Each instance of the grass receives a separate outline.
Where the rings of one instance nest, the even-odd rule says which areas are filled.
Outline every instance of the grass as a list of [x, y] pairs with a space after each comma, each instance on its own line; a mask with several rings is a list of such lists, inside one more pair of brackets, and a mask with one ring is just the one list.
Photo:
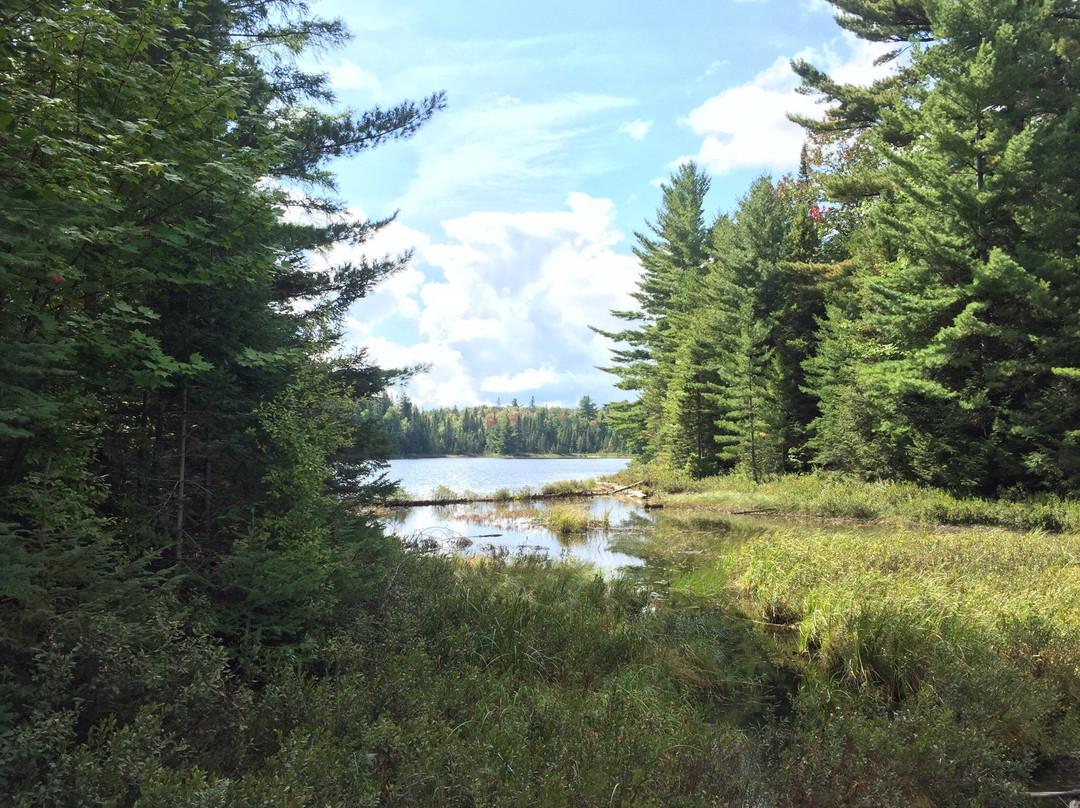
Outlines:
[[610, 513], [606, 512], [600, 519], [593, 518], [588, 509], [569, 504], [553, 504], [550, 508], [537, 511], [537, 521], [558, 536], [565, 536], [577, 534], [583, 534], [591, 530], [603, 530], [608, 528], [610, 523]]
[[981, 528], [939, 530], [928, 527], [790, 526], [759, 530], [737, 542], [705, 544], [692, 570], [674, 574], [673, 590], [700, 603], [729, 604], [794, 653], [800, 684], [793, 703], [795, 717], [786, 740], [787, 786], [805, 805], [829, 805], [824, 795], [858, 789], [844, 804], [969, 804], [1010, 805], [1036, 760], [1051, 760], [1077, 752], [1080, 717], [1080, 535]]
[[[354, 618], [312, 638], [308, 670], [289, 664], [270, 668], [255, 688], [229, 676], [211, 642], [177, 694], [197, 709], [197, 722], [175, 731], [168, 703], [122, 721], [100, 722], [81, 735], [56, 731], [56, 715], [3, 742], [15, 757], [24, 745], [50, 747], [48, 793], [20, 785], [12, 804], [471, 806], [753, 806], [757, 807], [1022, 806], [1025, 779], [1038, 763], [1077, 751], [1080, 718], [1080, 536], [981, 528], [938, 530], [918, 525], [791, 524], [668, 506], [645, 552], [666, 564], [674, 591], [689, 601], [688, 608], [655, 603], [630, 580], [604, 580], [583, 567], [530, 556], [454, 559], [408, 551], [393, 555], [384, 583]], [[42, 677], [70, 676], [62, 660], [41, 659]]]
[[[650, 650], [636, 662], [675, 677], [678, 691], [722, 729], [744, 736], [754, 764], [769, 769], [760, 804], [819, 806], [942, 805], [1019, 806], [1026, 779], [1038, 764], [1077, 753], [1080, 735], [1080, 538], [1074, 530], [1076, 503], [1057, 500], [1002, 501], [968, 500], [903, 484], [863, 483], [837, 475], [807, 475], [755, 485], [739, 477], [694, 481], [672, 474], [650, 475], [645, 487], [665, 504], [660, 522], [640, 553], [667, 570], [673, 597], [690, 608], [660, 607]], [[683, 643], [672, 625], [677, 614], [692, 622], [723, 614], [728, 635], [721, 652]], [[548, 514], [549, 527], [563, 535], [590, 527], [586, 510], [560, 502]], [[832, 518], [792, 522], [775, 515], [784, 513]], [[646, 476], [636, 468], [621, 475], [628, 484]], [[673, 706], [664, 698], [650, 703], [653, 711]], [[759, 516], [732, 516], [749, 510]]]
[[995, 500], [957, 497], [941, 490], [922, 488], [912, 483], [880, 481], [867, 483], [849, 475], [826, 472], [785, 476], [759, 483], [741, 475], [729, 475], [694, 481], [683, 474], [648, 466], [634, 466], [611, 478], [625, 484], [646, 477], [645, 488], [666, 507], [701, 508], [805, 514], [822, 517], [918, 524], [963, 526], [982, 525], [1021, 531], [1042, 530], [1055, 532], [1080, 531], [1080, 501], [1049, 496], [1034, 496]]
[[[177, 695], [197, 707], [196, 723], [177, 733], [170, 704], [148, 707], [125, 720], [103, 720], [81, 735], [57, 732], [58, 720], [23, 727], [22, 745], [3, 737], [5, 777], [28, 745], [54, 749], [40, 782], [12, 780], [7, 799], [16, 806], [102, 804], [153, 806], [542, 806], [694, 806], [774, 803], [764, 755], [735, 726], [713, 721], [710, 708], [720, 700], [734, 704], [754, 703], [761, 684], [726, 661], [749, 636], [723, 613], [658, 615], [644, 610], [646, 599], [626, 582], [607, 582], [581, 567], [522, 555], [511, 563], [492, 557], [469, 563], [406, 551], [401, 554], [375, 601], [353, 621], [311, 641], [317, 665], [306, 671], [289, 664], [265, 669], [265, 678], [252, 688], [222, 671], [222, 657], [207, 645], [209, 680], [187, 676]], [[42, 659], [42, 670], [62, 679], [63, 666]]]
[[789, 716], [772, 723], [780, 790], [793, 805], [1024, 805], [1020, 790], [1037, 764], [1078, 754], [1080, 733], [1080, 501], [1048, 497], [966, 498], [905, 483], [863, 482], [845, 475], [821, 473], [785, 477], [758, 484], [737, 475], [695, 481], [669, 471], [636, 466], [615, 477], [624, 485], [645, 477], [651, 501], [663, 505], [663, 518], [645, 548], [651, 562], [668, 566], [673, 594], [681, 600], [740, 613], [775, 645], [770, 664], [792, 670], [797, 680]]
[[[733, 804], [747, 795], [768, 794], [769, 784], [758, 753], [735, 728], [710, 721], [708, 707], [717, 697], [739, 702], [759, 687], [749, 676], [740, 678], [722, 657], [745, 638], [723, 614], [655, 617], [643, 612], [644, 598], [626, 583], [604, 581], [579, 567], [523, 556], [509, 564], [494, 558], [468, 563], [408, 556], [362, 648], [342, 644], [336, 687], [286, 681], [275, 705], [287, 716], [304, 715], [305, 726], [322, 725], [328, 735], [354, 738], [370, 800], [381, 805], [604, 805], [647, 806]], [[292, 738], [287, 718], [268, 708], [262, 732]]]
[[580, 496], [589, 494], [595, 486], [594, 480], [589, 479], [582, 481], [574, 480], [564, 481], [560, 481], [544, 484], [541, 489], [542, 496], [548, 497], [571, 496]]

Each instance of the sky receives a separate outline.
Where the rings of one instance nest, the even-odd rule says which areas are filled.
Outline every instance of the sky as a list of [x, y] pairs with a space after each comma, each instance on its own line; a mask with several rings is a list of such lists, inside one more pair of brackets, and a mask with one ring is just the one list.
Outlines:
[[344, 341], [384, 367], [429, 366], [399, 389], [424, 409], [499, 403], [575, 405], [584, 394], [601, 403], [628, 398], [599, 367], [608, 364], [612, 342], [589, 329], [616, 330], [622, 325], [609, 311], [629, 309], [640, 269], [632, 249], [661, 204], [661, 186], [682, 161], [695, 160], [712, 178], [705, 219], [733, 211], [753, 180], [764, 173], [775, 177], [796, 170], [803, 134], [784, 114], [822, 114], [817, 100], [798, 94], [790, 60], [805, 57], [840, 80], [864, 83], [873, 73], [874, 48], [841, 30], [825, 0], [683, 0], [674, 6], [636, 0], [548, 0], [544, 3], [482, 0], [322, 0], [311, 5], [315, 15], [342, 19], [354, 36], [348, 44], [304, 65], [328, 73], [339, 104], [361, 110], [445, 91], [448, 104], [415, 136], [333, 164], [340, 196], [357, 216], [397, 218], [364, 246], [340, 245], [318, 259], [337, 263], [364, 254], [378, 256], [412, 250], [411, 264], [349, 310]]

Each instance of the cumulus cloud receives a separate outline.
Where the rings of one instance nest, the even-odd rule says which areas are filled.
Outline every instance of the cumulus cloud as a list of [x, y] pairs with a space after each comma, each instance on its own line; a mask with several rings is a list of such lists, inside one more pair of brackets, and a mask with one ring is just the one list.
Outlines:
[[618, 129], [619, 133], [628, 134], [633, 140], [642, 141], [653, 124], [653, 120], [645, 121], [638, 119], [623, 125]]
[[[817, 99], [796, 93], [799, 81], [791, 69], [789, 57], [779, 57], [774, 63], [745, 84], [725, 90], [692, 111], [686, 121], [692, 130], [703, 138], [698, 154], [674, 160], [673, 166], [687, 159], [694, 159], [715, 175], [742, 168], [758, 168], [783, 172], [796, 166], [804, 134], [801, 128], [787, 119], [788, 113], [813, 117], [821, 115], [822, 109]], [[843, 56], [830, 46], [822, 50], [806, 49], [794, 55], [798, 59], [805, 59], [821, 66], [838, 81], [866, 84], [887, 74], [888, 67], [874, 65], [874, 60], [889, 49], [884, 44], [867, 42], [846, 33], [838, 39]]]
[[[569, 195], [564, 210], [520, 213], [478, 212], [442, 223], [445, 239], [417, 238], [415, 268], [425, 278], [418, 285], [412, 277], [398, 289], [383, 288], [353, 308], [349, 336], [382, 365], [399, 367], [427, 362], [432, 370], [410, 381], [407, 392], [423, 407], [463, 405], [532, 393], [539, 400], [572, 404], [586, 393], [599, 400], [615, 397], [610, 377], [594, 367], [608, 362], [610, 344], [589, 329], [590, 324], [609, 330], [618, 327], [607, 311], [629, 308], [640, 269], [635, 259], [614, 250], [624, 236], [612, 227], [615, 213], [613, 202], [577, 193]], [[410, 321], [417, 338], [396, 340], [386, 335], [387, 312]]]

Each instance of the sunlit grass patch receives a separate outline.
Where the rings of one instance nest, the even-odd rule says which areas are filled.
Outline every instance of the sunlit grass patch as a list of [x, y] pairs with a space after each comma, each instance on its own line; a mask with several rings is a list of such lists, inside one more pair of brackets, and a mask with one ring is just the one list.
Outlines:
[[[637, 473], [650, 475], [649, 484], [667, 507], [710, 507], [736, 511], [794, 513], [859, 520], [880, 520], [895, 524], [911, 523], [965, 526], [972, 525], [996, 526], [1015, 530], [1080, 531], [1080, 502], [1051, 496], [1033, 496], [994, 500], [958, 497], [943, 491], [919, 487], [912, 483], [879, 481], [867, 482], [848, 475], [824, 472], [802, 475], [789, 475], [759, 483], [740, 475], [729, 475], [693, 481], [681, 479], [678, 474], [641, 467]], [[633, 476], [632, 472], [622, 472], [622, 477]]]
[[[735, 546], [674, 583], [674, 589], [687, 595], [732, 603], [761, 624], [790, 626], [791, 641], [806, 665], [798, 701], [805, 722], [827, 724], [839, 743], [862, 745], [867, 753], [894, 754], [928, 771], [943, 771], [928, 756], [937, 749], [990, 778], [1023, 777], [1022, 762], [1034, 756], [1051, 757], [1073, 751], [1080, 715], [1080, 536], [977, 528], [942, 531], [924, 527], [833, 528], [794, 526], [769, 532]], [[887, 733], [904, 731], [935, 737], [935, 749], [895, 748]], [[824, 769], [848, 766], [826, 759], [825, 747], [813, 746], [806, 753]], [[985, 740], [976, 745], [967, 734], [975, 731]], [[903, 729], [893, 726], [901, 715], [907, 723]]]
[[572, 505], [557, 504], [539, 513], [539, 518], [543, 525], [557, 535], [561, 536], [584, 533], [590, 528], [592, 521], [589, 510]]
[[541, 489], [541, 494], [546, 497], [569, 496], [578, 496], [590, 493], [595, 486], [595, 481], [591, 479], [582, 481], [576, 480], [560, 481], [544, 484]]

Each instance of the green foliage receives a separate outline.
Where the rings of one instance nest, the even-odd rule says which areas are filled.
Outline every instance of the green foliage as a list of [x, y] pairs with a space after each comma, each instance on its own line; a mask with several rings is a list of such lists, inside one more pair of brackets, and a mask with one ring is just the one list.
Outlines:
[[[752, 186], [733, 217], [719, 216], [710, 229], [698, 229], [692, 239], [704, 261], [670, 285], [678, 290], [661, 296], [647, 263], [640, 286], [641, 311], [617, 314], [650, 322], [639, 330], [606, 335], [638, 351], [616, 349], [613, 372], [621, 378], [620, 387], [642, 391], [637, 401], [613, 405], [614, 423], [628, 438], [635, 433], [644, 438], [630, 442], [636, 456], [702, 477], [745, 466], [755, 477], [805, 466], [809, 423], [819, 415], [815, 398], [806, 388], [805, 362], [817, 346], [817, 317], [823, 312], [826, 264], [812, 263], [824, 255], [819, 223], [826, 219], [817, 201], [806, 159], [798, 183], [760, 178]], [[697, 171], [672, 178], [704, 192], [708, 183]]]
[[1018, 489], [1066, 494], [1076, 489], [1080, 350], [1076, 309], [1080, 218], [1075, 214], [1077, 84], [1073, 68], [1080, 32], [1077, 20], [1051, 3], [1022, 6], [1000, 0], [953, 3], [894, 3], [836, 0], [840, 24], [862, 38], [903, 44], [882, 58], [894, 72], [869, 87], [839, 84], [806, 61], [793, 64], [806, 92], [835, 102], [820, 120], [796, 119], [809, 130], [797, 178], [755, 181], [731, 217], [719, 216], [709, 232], [701, 227], [700, 203], [709, 181], [690, 164], [671, 177], [655, 229], [659, 240], [639, 236], [642, 272], [635, 311], [615, 313], [631, 325], [626, 331], [605, 334], [616, 342], [611, 370], [637, 399], [612, 406], [615, 421], [636, 457], [706, 476], [741, 466], [753, 476], [823, 467], [878, 478], [909, 480], [961, 493], [992, 496]]
[[635, 296], [639, 310], [611, 312], [632, 325], [621, 332], [597, 332], [623, 346], [613, 349], [613, 366], [605, 369], [620, 378], [616, 385], [621, 389], [641, 392], [636, 403], [612, 409], [612, 421], [615, 428], [635, 453], [645, 459], [655, 458], [668, 442], [664, 436], [665, 426], [672, 430], [672, 421], [667, 418], [669, 388], [683, 325], [681, 318], [693, 310], [699, 286], [707, 271], [709, 230], [704, 223], [702, 206], [711, 181], [693, 162], [682, 165], [661, 188], [664, 200], [654, 223], [647, 223], [651, 235], [635, 233], [638, 243], [634, 250], [643, 268]]
[[778, 453], [775, 441], [778, 424], [778, 404], [776, 390], [778, 376], [773, 354], [768, 345], [769, 326], [754, 317], [752, 303], [748, 300], [740, 307], [737, 332], [730, 341], [723, 368], [726, 383], [718, 397], [723, 417], [716, 424], [718, 431], [714, 439], [721, 445], [720, 457], [731, 462], [737, 469], [746, 471], [758, 483], [765, 475], [779, 472], [782, 467], [782, 454]]
[[[768, 793], [768, 783], [744, 736], [708, 720], [709, 705], [755, 690], [725, 659], [743, 635], [720, 614], [662, 617], [645, 614], [643, 597], [628, 583], [609, 583], [575, 568], [524, 557], [509, 565], [491, 559], [474, 565], [404, 554], [370, 614], [340, 626], [316, 651], [325, 673], [317, 677], [279, 666], [256, 689], [224, 676], [221, 652], [183, 648], [184, 665], [168, 667], [168, 655], [181, 653], [164, 626], [149, 632], [162, 646], [147, 645], [141, 668], [116, 670], [136, 682], [162, 677], [150, 700], [119, 718], [104, 717], [76, 733], [67, 728], [68, 713], [44, 714], [19, 737], [0, 736], [0, 761], [25, 766], [29, 757], [51, 765], [38, 781], [5, 781], [13, 805], [138, 801], [150, 805], [454, 804], [529, 805], [701, 805]], [[41, 670], [57, 680], [69, 669], [59, 658], [41, 659]], [[191, 726], [173, 723], [177, 715], [190, 717]]]
[[1067, 167], [1074, 151], [1065, 132], [1075, 115], [1077, 87], [1070, 68], [1055, 49], [1077, 39], [1077, 22], [1048, 5], [1019, 7], [1009, 3], [916, 4], [918, 11], [845, 1], [842, 23], [863, 37], [880, 38], [898, 30], [918, 31], [920, 40], [896, 78], [867, 90], [837, 85], [805, 65], [797, 67], [807, 88], [841, 101], [823, 124], [804, 123], [823, 134], [842, 120], [860, 121], [856, 132], [866, 154], [862, 161], [878, 165], [887, 191], [871, 204], [865, 224], [888, 249], [858, 253], [857, 306], [832, 311], [825, 353], [814, 360], [815, 389], [823, 403], [815, 444], [824, 463], [988, 495], [1018, 486], [1061, 493], [1072, 490], [1071, 429], [1077, 397], [1068, 373], [1055, 374], [1053, 368], [1076, 364], [1075, 308], [1077, 221], [1071, 206], [1057, 201], [1075, 182]]
[[[360, 245], [387, 222], [353, 221], [334, 197], [325, 162], [411, 133], [442, 105], [442, 96], [359, 114], [331, 108], [325, 77], [302, 72], [298, 55], [341, 41], [341, 24], [309, 18], [300, 5], [284, 3], [167, 3], [145, 0], [70, 5], [46, 0], [0, 13], [0, 194], [11, 203], [0, 208], [0, 654], [0, 791], [17, 805], [170, 804], [187, 799], [241, 805], [256, 798], [229, 793], [239, 756], [228, 750], [245, 731], [233, 719], [251, 693], [228, 683], [228, 665], [256, 678], [283, 661], [315, 665], [315, 648], [329, 627], [354, 620], [382, 579], [388, 543], [359, 509], [388, 488], [378, 476], [380, 448], [360, 402], [383, 389], [389, 377], [358, 354], [337, 358], [343, 312], [403, 261], [395, 259], [332, 267], [312, 259], [313, 252], [342, 241]], [[282, 805], [291, 783], [267, 781], [267, 799]]]

